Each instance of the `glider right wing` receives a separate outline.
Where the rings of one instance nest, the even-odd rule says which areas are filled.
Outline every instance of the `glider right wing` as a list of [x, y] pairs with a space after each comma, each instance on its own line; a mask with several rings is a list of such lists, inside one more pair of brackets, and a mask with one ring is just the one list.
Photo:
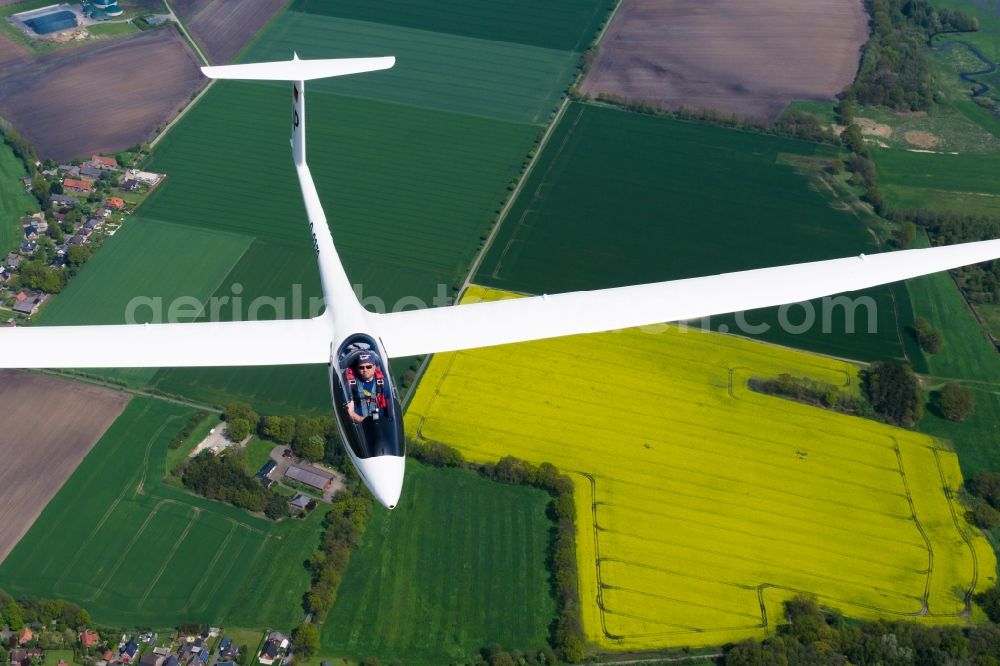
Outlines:
[[691, 320], [714, 315], [792, 303], [852, 291], [1000, 258], [1000, 239], [941, 247], [901, 251], [759, 269], [642, 285], [460, 305], [369, 316], [390, 357], [411, 356], [670, 322]]

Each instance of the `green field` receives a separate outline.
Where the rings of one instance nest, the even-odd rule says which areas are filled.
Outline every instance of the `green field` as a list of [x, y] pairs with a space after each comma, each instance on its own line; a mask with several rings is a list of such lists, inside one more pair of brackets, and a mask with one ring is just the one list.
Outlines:
[[268, 30], [267, 38], [254, 43], [243, 59], [250, 61], [284, 60], [293, 50], [304, 58], [357, 57], [395, 55], [396, 63], [392, 69], [367, 75], [315, 81], [307, 84], [307, 90], [362, 97], [412, 106], [463, 113], [517, 123], [540, 124], [545, 123], [574, 76], [579, 57], [578, 53], [406, 28], [379, 23], [358, 21], [290, 11], [279, 15]]
[[[658, 336], [637, 329], [524, 343], [517, 354], [499, 346], [434, 356], [407, 411], [408, 436], [447, 443], [479, 462], [510, 454], [534, 462], [549, 461], [574, 477], [578, 519], [577, 548], [584, 622], [588, 637], [601, 647], [624, 650], [713, 645], [771, 634], [782, 621], [781, 602], [802, 591], [817, 595], [822, 604], [859, 618], [905, 618], [932, 623], [967, 623], [967, 593], [996, 582], [996, 560], [985, 539], [962, 520], [956, 494], [962, 481], [956, 456], [926, 435], [749, 391], [747, 379], [788, 373], [828, 382], [851, 394], [860, 393], [857, 365], [729, 336], [666, 327]], [[466, 293], [469, 300], [511, 297], [475, 286]]]
[[[940, 273], [908, 281], [915, 312], [926, 319], [944, 334], [944, 345], [938, 354], [927, 356], [929, 368], [928, 389], [938, 389], [946, 381], [958, 381], [973, 392], [975, 399], [975, 412], [962, 423], [947, 421], [929, 410], [919, 424], [920, 430], [951, 443], [958, 453], [963, 472], [967, 477], [979, 472], [1000, 470], [1000, 377], [1000, 357], [949, 275]], [[922, 237], [919, 244], [927, 245], [926, 237]]]
[[[531, 294], [628, 285], [874, 252], [872, 238], [864, 223], [835, 200], [826, 188], [789, 165], [796, 160], [834, 157], [833, 147], [637, 114], [590, 105], [572, 104], [562, 119], [477, 273], [476, 282]], [[875, 332], [870, 334], [868, 306], [856, 308], [855, 334], [846, 334], [845, 309], [814, 305], [815, 323], [803, 333], [785, 333], [776, 310], [747, 313], [746, 323], [767, 326], [763, 339], [831, 354], [867, 360], [906, 355], [906, 345], [898, 327], [910, 321], [908, 300], [885, 287], [859, 294], [873, 298]], [[731, 332], [752, 332], [731, 316], [712, 318], [713, 329], [723, 325]], [[800, 325], [806, 316], [799, 307], [786, 309], [788, 324]]]
[[1000, 154], [965, 154], [915, 153], [910, 151], [888, 150], [875, 150], [873, 154], [879, 170], [879, 183], [889, 186], [900, 184], [905, 184], [910, 187], [951, 192], [971, 192], [1000, 196], [1000, 181], [994, 176], [1000, 169]]
[[545, 514], [549, 496], [539, 490], [490, 482], [469, 471], [433, 468], [410, 462], [401, 504], [391, 513], [380, 508], [374, 512], [361, 547], [353, 552], [334, 607], [322, 628], [323, 654], [360, 660], [374, 654], [385, 663], [440, 664], [466, 660], [494, 642], [507, 649], [538, 650], [547, 644], [548, 629], [556, 614], [546, 563], [552, 524]]
[[317, 0], [294, 0], [291, 8], [296, 11], [390, 24], [487, 40], [533, 45], [551, 49], [580, 52], [587, 49], [604, 19], [615, 5], [614, 0], [552, 0], [545, 2], [530, 0], [514, 0], [505, 3], [423, 0], [393, 0], [375, 3]]
[[23, 235], [20, 220], [27, 213], [38, 212], [38, 201], [30, 194], [26, 193], [19, 179], [27, 175], [23, 163], [14, 155], [13, 150], [0, 138], [0, 258], [5, 257], [7, 253], [18, 246], [23, 239]]
[[309, 573], [301, 564], [317, 548], [323, 512], [316, 512], [305, 522], [291, 521], [275, 524], [230, 506], [196, 497], [162, 482], [167, 445], [194, 411], [158, 400], [135, 398], [51, 501], [29, 531], [0, 566], [0, 586], [14, 594], [69, 599], [88, 609], [98, 623], [126, 625], [173, 626], [183, 621], [242, 626], [293, 626], [301, 620], [301, 595], [309, 585]]

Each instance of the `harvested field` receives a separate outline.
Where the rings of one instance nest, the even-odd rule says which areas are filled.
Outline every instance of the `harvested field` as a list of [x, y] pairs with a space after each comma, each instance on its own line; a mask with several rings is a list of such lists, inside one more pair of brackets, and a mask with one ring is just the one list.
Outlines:
[[[175, 30], [155, 30], [113, 42], [104, 47], [52, 60], [0, 82], [0, 114], [12, 122], [33, 144], [41, 157], [66, 160], [95, 153], [119, 151], [146, 140], [160, 124], [175, 114], [204, 80], [188, 47]], [[55, 103], [61, 100], [73, 100], [72, 104]]]
[[5, 463], [0, 469], [0, 479], [4, 500], [0, 505], [0, 563], [5, 558], [29, 528], [47, 504], [105, 431], [123, 410], [128, 400], [127, 394], [44, 376], [0, 370], [0, 404], [5, 405], [0, 415], [0, 457]]
[[854, 79], [860, 55], [860, 48], [867, 38], [867, 17], [859, 0], [762, 0], [752, 3], [734, 3], [715, 0], [624, 0], [603, 40], [599, 56], [583, 84], [583, 91], [592, 95], [607, 93], [668, 108], [706, 108], [759, 120], [774, 121], [792, 99], [830, 99]]
[[[228, 63], [263, 27], [285, 4], [285, 0], [215, 0], [211, 4], [200, 11], [187, 26], [202, 47], [213, 64]], [[189, 6], [198, 2], [187, 2]], [[290, 58], [291, 52], [285, 55]]]

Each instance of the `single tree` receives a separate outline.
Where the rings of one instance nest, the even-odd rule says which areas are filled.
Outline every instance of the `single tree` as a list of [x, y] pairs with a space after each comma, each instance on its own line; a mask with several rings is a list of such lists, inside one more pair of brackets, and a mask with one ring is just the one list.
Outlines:
[[249, 436], [252, 431], [249, 422], [245, 419], [240, 418], [229, 422], [227, 429], [227, 436], [230, 441], [235, 442], [241, 442]]
[[315, 462], [322, 460], [325, 452], [325, 443], [323, 438], [318, 435], [314, 435], [307, 440], [304, 444], [299, 446], [297, 453], [308, 460]]
[[974, 397], [971, 391], [955, 382], [948, 382], [936, 396], [936, 405], [945, 418], [952, 421], [960, 422], [972, 414], [974, 410]]

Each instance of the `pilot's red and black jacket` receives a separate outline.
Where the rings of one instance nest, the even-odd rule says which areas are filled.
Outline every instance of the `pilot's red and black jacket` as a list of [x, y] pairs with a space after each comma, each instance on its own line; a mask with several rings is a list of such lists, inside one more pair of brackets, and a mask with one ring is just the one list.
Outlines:
[[353, 368], [349, 367], [345, 370], [345, 377], [354, 407], [355, 412], [363, 416], [368, 416], [376, 408], [381, 412], [385, 410], [387, 406], [384, 375], [379, 367], [375, 364], [374, 373], [373, 397], [367, 398], [362, 395], [361, 383], [355, 375]]

